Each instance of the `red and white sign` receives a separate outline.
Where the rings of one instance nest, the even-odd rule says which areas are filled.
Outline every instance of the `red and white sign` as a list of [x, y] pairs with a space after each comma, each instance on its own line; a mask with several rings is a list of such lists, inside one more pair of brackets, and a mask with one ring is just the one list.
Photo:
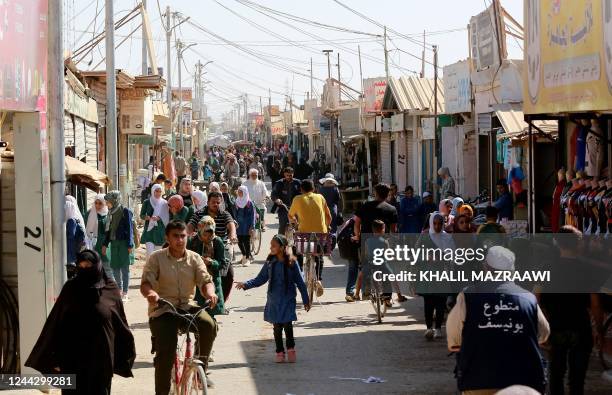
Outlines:
[[9, 1], [0, 1], [0, 109], [7, 111], [44, 111], [46, 102], [47, 50], [47, 0], [13, 0]]
[[372, 78], [363, 80], [364, 98], [364, 113], [375, 113], [380, 112], [382, 108], [382, 104], [386, 88], [386, 78]]

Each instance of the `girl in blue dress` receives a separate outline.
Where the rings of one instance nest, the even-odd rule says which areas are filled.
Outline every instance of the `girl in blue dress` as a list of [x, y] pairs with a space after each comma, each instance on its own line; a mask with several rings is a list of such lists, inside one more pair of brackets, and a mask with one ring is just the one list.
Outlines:
[[236, 288], [246, 290], [264, 285], [268, 282], [267, 300], [264, 312], [264, 320], [273, 324], [276, 347], [275, 362], [280, 363], [285, 362], [285, 348], [283, 344], [282, 333], [285, 332], [288, 362], [296, 362], [295, 342], [292, 322], [297, 320], [296, 311], [296, 286], [300, 292], [305, 310], [310, 311], [310, 303], [301, 270], [294, 257], [287, 254], [287, 239], [281, 235], [275, 235], [271, 242], [270, 253], [260, 272], [257, 277], [248, 281], [236, 283]]

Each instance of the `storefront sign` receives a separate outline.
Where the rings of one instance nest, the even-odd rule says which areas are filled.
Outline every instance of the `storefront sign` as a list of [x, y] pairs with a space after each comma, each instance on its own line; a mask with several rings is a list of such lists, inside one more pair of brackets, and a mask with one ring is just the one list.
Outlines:
[[386, 88], [386, 78], [371, 78], [363, 80], [364, 98], [364, 113], [373, 113], [380, 112], [382, 108], [382, 103], [384, 96]]
[[444, 94], [446, 114], [453, 114], [467, 112], [471, 112], [471, 103], [470, 70], [468, 61], [461, 61], [444, 67], [443, 72], [444, 90]]
[[182, 101], [185, 102], [191, 102], [192, 100], [192, 89], [187, 87], [183, 87], [180, 91], [179, 88], [172, 88], [172, 100], [175, 101], [179, 101], [180, 93], [182, 90]]
[[131, 144], [136, 144], [152, 146], [154, 145], [154, 137], [151, 135], [129, 135], [128, 138], [128, 143]]
[[0, 109], [4, 110], [27, 111], [42, 111], [45, 103], [46, 89], [47, 43], [47, 0], [17, 0], [13, 1], [0, 1]]
[[97, 104], [93, 99], [81, 97], [73, 90], [69, 84], [65, 84], [64, 95], [65, 98], [64, 103], [65, 111], [87, 121], [97, 124], [98, 122]]
[[435, 138], [435, 127], [434, 118], [432, 117], [430, 118], [421, 118], [422, 136], [422, 140], [434, 140]]
[[272, 122], [270, 129], [273, 136], [282, 135], [286, 135], [285, 127], [283, 121], [275, 121], [277, 122]]
[[525, 12], [525, 57], [526, 71], [523, 78], [524, 100], [524, 112], [528, 114], [612, 110], [612, 0], [590, 1], [526, 0], [524, 8]]
[[153, 115], [152, 102], [150, 97], [139, 100], [121, 100], [120, 105], [120, 129], [122, 134], [142, 134], [151, 135], [152, 133], [153, 121]]
[[[503, 22], [503, 18], [496, 18], [494, 10], [495, 4], [494, 2], [488, 9], [470, 19], [471, 49], [471, 55], [475, 62], [476, 71], [479, 71], [500, 64], [500, 58], [504, 59], [507, 57], [505, 46], [505, 28]], [[502, 42], [501, 55], [499, 45]], [[498, 32], [502, 36], [498, 37]]]

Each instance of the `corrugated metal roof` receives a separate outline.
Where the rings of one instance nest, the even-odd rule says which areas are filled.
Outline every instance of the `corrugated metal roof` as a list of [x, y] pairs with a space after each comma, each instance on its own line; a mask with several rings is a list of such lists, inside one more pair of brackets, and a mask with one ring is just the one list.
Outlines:
[[[513, 109], [501, 110], [495, 111], [495, 114], [499, 120], [505, 132], [497, 135], [498, 140], [509, 138], [520, 138], [527, 133], [529, 125], [524, 120], [524, 113], [520, 110], [512, 108]], [[558, 130], [558, 122], [549, 120], [547, 121], [534, 121], [533, 124], [547, 134], [555, 134]], [[538, 133], [535, 129], [533, 133]]]
[[[433, 109], [434, 105], [434, 91], [435, 85], [433, 79], [429, 79], [410, 76], [403, 76], [398, 79], [394, 78], [390, 78], [385, 93], [383, 101], [383, 110], [393, 110], [396, 104], [398, 110], [402, 112], [419, 111], [429, 111], [430, 115], [434, 113]], [[438, 114], [444, 113], [444, 96], [443, 81], [438, 78], [438, 91], [437, 95], [438, 103]]]

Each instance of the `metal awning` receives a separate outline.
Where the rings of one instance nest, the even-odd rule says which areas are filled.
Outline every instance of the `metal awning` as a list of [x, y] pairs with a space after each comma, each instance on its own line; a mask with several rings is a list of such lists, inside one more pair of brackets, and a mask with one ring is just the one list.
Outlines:
[[[505, 110], [499, 110], [495, 111], [495, 115], [501, 123], [504, 132], [497, 135], [497, 140], [510, 139], [521, 139], [527, 136], [529, 125], [524, 120], [524, 115], [523, 111], [512, 108]], [[547, 120], [545, 121], [534, 121], [532, 124], [546, 134], [551, 135], [556, 135], [558, 131], [558, 121]], [[540, 132], [534, 130], [535, 135]]]
[[91, 190], [97, 192], [105, 185], [110, 184], [110, 180], [107, 175], [85, 163], [71, 156], [65, 156], [65, 170], [67, 181], [86, 187]]
[[[389, 78], [389, 82], [386, 88], [383, 100], [383, 110], [398, 110], [401, 112], [426, 112], [430, 115], [434, 115], [434, 95], [435, 85], [433, 79], [429, 79], [410, 76], [405, 76], [398, 78]], [[438, 88], [437, 95], [438, 105], [437, 114], [444, 114], [444, 88], [442, 79], [438, 79]]]

